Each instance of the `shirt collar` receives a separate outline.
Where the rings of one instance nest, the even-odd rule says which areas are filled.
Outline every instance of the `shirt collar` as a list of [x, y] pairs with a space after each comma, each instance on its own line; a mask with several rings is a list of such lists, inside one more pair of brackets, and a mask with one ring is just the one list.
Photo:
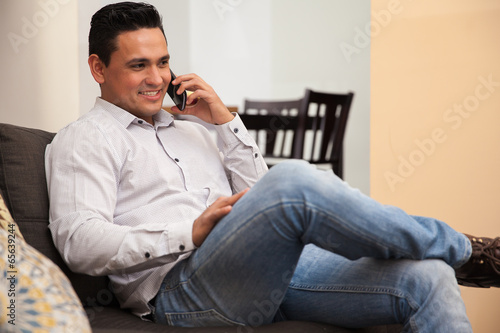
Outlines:
[[174, 122], [174, 116], [163, 109], [155, 115], [154, 114], [153, 119], [155, 124], [155, 128], [162, 127], [167, 127], [171, 125], [175, 125]]
[[[121, 124], [126, 128], [133, 123], [138, 123], [141, 119], [121, 108], [97, 96], [94, 108], [96, 107], [100, 108], [106, 111], [110, 114]], [[165, 127], [173, 125], [174, 116], [162, 109], [158, 113], [153, 116], [154, 124], [155, 129], [159, 127]]]

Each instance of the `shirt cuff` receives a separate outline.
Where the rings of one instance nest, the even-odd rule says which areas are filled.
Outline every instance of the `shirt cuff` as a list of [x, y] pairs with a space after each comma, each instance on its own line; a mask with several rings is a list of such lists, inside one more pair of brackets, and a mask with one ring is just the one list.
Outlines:
[[185, 253], [197, 249], [192, 239], [192, 232], [194, 221], [190, 223], [177, 223], [173, 224], [168, 227], [168, 240], [169, 238], [168, 247], [169, 253]]
[[227, 146], [231, 146], [242, 142], [246, 145], [252, 145], [252, 140], [243, 122], [237, 113], [232, 113], [235, 115], [234, 119], [224, 124], [214, 126], [219, 136], [222, 140]]

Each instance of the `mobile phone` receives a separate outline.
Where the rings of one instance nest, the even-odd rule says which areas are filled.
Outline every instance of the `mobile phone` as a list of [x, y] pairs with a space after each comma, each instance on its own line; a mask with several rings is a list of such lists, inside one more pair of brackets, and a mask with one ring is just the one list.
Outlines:
[[[177, 89], [178, 89], [179, 85], [174, 85], [170, 83], [167, 89], [167, 92], [175, 104], [181, 111], [185, 109], [186, 105], [187, 95], [185, 90], [181, 95], [180, 93], [180, 95], [176, 93]], [[171, 69], [170, 68], [171, 78], [171, 83], [176, 77], [174, 73], [173, 73]]]

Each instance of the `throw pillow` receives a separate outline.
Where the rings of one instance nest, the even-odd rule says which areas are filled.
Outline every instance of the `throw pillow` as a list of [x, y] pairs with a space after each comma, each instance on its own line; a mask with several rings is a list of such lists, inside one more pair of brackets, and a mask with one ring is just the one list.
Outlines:
[[38, 333], [53, 332], [91, 332], [89, 322], [81, 304], [69, 281], [59, 267], [25, 241], [17, 225], [12, 218], [0, 195], [0, 312], [0, 332], [34, 332]]

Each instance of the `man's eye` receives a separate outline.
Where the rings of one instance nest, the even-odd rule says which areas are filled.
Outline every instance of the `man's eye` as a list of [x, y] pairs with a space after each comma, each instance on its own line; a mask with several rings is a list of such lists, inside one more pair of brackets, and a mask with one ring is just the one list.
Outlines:
[[144, 64], [134, 64], [130, 66], [135, 69], [140, 69], [144, 67]]
[[164, 60], [166, 61], [162, 61], [160, 64], [160, 66], [164, 67], [168, 66], [169, 63], [168, 60]]

